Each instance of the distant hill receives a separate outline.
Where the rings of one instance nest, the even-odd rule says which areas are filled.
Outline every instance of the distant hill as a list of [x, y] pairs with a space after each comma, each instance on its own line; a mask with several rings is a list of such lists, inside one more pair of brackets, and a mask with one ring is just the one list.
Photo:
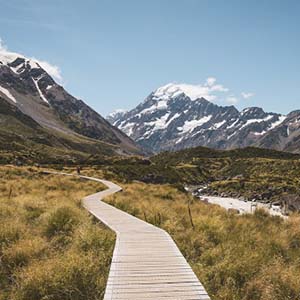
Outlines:
[[[125, 158], [100, 159], [94, 158], [91, 162], [96, 165], [101, 165], [101, 168], [112, 171], [117, 176], [119, 180], [138, 180], [151, 183], [192, 184], [197, 184], [209, 180], [218, 180], [221, 178], [240, 175], [250, 176], [252, 167], [256, 169], [256, 172], [267, 173], [271, 174], [273, 170], [280, 176], [284, 177], [283, 170], [289, 170], [289, 172], [295, 172], [300, 171], [300, 154], [295, 154], [273, 150], [250, 147], [241, 149], [227, 150], [216, 150], [204, 147], [196, 147], [173, 152], [163, 152], [148, 158], [131, 157]], [[279, 169], [275, 169], [278, 165], [282, 165]], [[299, 175], [295, 174], [295, 178]]]
[[140, 181], [155, 184], [170, 184], [175, 185], [181, 189], [185, 186], [190, 185], [207, 187], [207, 192], [212, 195], [220, 195], [233, 197], [237, 198], [242, 197], [246, 197], [251, 200], [255, 198], [261, 201], [283, 201], [287, 197], [292, 204], [289, 205], [295, 209], [300, 211], [300, 190], [299, 185], [300, 163], [300, 155], [272, 150], [249, 147], [243, 149], [227, 150], [215, 150], [203, 147], [197, 147], [173, 152], [163, 152], [148, 159], [143, 158], [131, 157], [124, 159], [117, 158], [99, 162], [101, 164], [100, 169], [104, 172], [106, 177], [120, 181]]

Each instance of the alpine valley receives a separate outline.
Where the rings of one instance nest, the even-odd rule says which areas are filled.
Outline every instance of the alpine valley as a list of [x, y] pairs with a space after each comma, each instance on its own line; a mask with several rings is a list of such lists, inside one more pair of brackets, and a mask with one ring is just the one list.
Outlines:
[[153, 92], [140, 104], [135, 108], [127, 112], [119, 110], [110, 114], [107, 119], [112, 125], [116, 126], [143, 147], [151, 151], [156, 152], [181, 149], [199, 146], [204, 146], [217, 149], [230, 149], [251, 146], [300, 153], [300, 110], [284, 115], [277, 113], [267, 113], [260, 107], [250, 107], [240, 111], [233, 106], [219, 106], [201, 97], [197, 97], [193, 91], [187, 89], [185, 84], [176, 84], [170, 83]]

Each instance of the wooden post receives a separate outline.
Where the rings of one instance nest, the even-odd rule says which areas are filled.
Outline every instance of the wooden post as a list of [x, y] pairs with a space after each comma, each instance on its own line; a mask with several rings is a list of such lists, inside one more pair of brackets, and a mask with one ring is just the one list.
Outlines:
[[146, 212], [144, 210], [143, 214], [144, 212], [144, 218], [146, 222], [148, 222]]
[[193, 230], [195, 229], [194, 223], [193, 220], [191, 211], [190, 206], [190, 201], [188, 201], [188, 211], [191, 225]]
[[160, 213], [158, 211], [158, 223], [159, 221], [158, 225], [161, 225], [162, 223], [162, 218]]
[[12, 186], [10, 186], [8, 198], [10, 201], [12, 194], [12, 190], [13, 192]]

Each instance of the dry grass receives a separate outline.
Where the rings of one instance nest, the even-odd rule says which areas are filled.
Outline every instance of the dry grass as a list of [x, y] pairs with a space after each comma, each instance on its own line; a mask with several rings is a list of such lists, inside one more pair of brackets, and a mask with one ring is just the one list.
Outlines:
[[114, 244], [114, 234], [96, 221], [80, 206], [80, 201], [84, 196], [103, 189], [99, 183], [67, 177], [52, 175], [43, 175], [36, 173], [34, 169], [24, 168], [0, 167], [0, 296], [0, 300], [38, 300], [42, 299], [53, 300], [59, 300], [102, 299], [104, 291]]
[[[220, 207], [209, 205], [191, 198], [187, 195], [178, 191], [172, 187], [164, 185], [148, 185], [140, 183], [126, 185], [123, 193], [115, 194], [106, 200], [112, 204], [138, 217], [167, 230], [172, 236], [213, 299], [217, 300], [300, 300], [300, 217], [296, 215], [292, 216], [288, 221], [284, 221], [278, 217], [271, 217], [261, 210], [254, 215], [248, 215], [240, 216], [228, 213]], [[192, 218], [195, 229], [193, 229], [188, 211], [188, 203], [190, 203]]]
[[[0, 167], [0, 176], [0, 300], [61, 300], [102, 299], [114, 243], [113, 233], [97, 223], [80, 207], [80, 199], [84, 196], [99, 190], [99, 184], [67, 177], [38, 175], [27, 168], [10, 168]], [[112, 204], [144, 220], [167, 230], [172, 236], [200, 279], [207, 289], [213, 300], [300, 300], [300, 216], [294, 215], [287, 222], [277, 217], [271, 217], [259, 210], [255, 215], [238, 216], [227, 212], [221, 208], [202, 203], [168, 185], [150, 185], [139, 183], [123, 185], [124, 191], [107, 199]], [[99, 177], [103, 177], [90, 167], [83, 173]], [[192, 221], [187, 210], [190, 202]]]

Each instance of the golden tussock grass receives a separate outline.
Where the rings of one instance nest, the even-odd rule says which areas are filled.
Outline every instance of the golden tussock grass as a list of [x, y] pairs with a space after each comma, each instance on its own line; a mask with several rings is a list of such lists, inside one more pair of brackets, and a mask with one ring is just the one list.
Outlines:
[[26, 168], [0, 167], [0, 174], [0, 300], [7, 300], [65, 300], [102, 299], [105, 287], [114, 245], [114, 234], [103, 225], [95, 221], [80, 205], [81, 199], [86, 195], [97, 192], [104, 188], [101, 184], [76, 178], [53, 175], [41, 175], [34, 169]]
[[[108, 202], [134, 215], [168, 231], [174, 239], [213, 299], [226, 300], [300, 300], [300, 217], [296, 215], [292, 216], [287, 222], [278, 217], [272, 217], [263, 211], [258, 211], [253, 215], [245, 215], [241, 216], [230, 213], [217, 206], [209, 205], [192, 198], [170, 186], [164, 185], [147, 185], [142, 183], [124, 184], [124, 191], [114, 195], [107, 199]], [[190, 206], [192, 219], [190, 216], [188, 206]]]

